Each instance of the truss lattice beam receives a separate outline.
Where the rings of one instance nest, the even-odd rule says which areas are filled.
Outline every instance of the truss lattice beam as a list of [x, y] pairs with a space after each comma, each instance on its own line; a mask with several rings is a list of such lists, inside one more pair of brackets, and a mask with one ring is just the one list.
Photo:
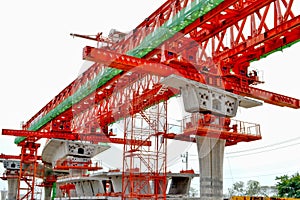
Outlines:
[[[215, 44], [215, 52], [219, 51], [218, 57], [227, 64], [230, 64], [230, 60], [226, 60], [224, 55], [230, 56], [226, 45], [222, 44], [225, 40], [224, 33], [228, 33], [232, 30], [240, 30], [234, 40], [237, 49], [243, 47], [242, 42], [246, 42], [247, 36], [241, 30], [244, 30], [244, 20], [234, 23], [227, 19], [239, 19], [239, 13], [247, 13], [242, 11], [251, 10], [259, 1], [248, 0], [242, 4], [238, 1], [225, 1], [209, 12], [197, 20], [186, 27], [181, 31], [182, 35], [190, 34], [194, 39], [201, 38], [200, 36], [211, 35], [213, 35], [212, 28], [225, 27], [227, 31], [221, 31], [214, 36]], [[90, 80], [96, 77], [103, 70], [108, 70], [102, 64], [94, 64], [82, 77], [75, 81], [66, 88], [25, 124], [24, 128], [28, 129], [34, 124], [33, 122], [48, 115], [55, 108], [65, 101]], [[286, 39], [280, 38], [287, 44], [296, 41], [299, 34], [298, 28], [299, 23], [296, 17], [298, 13], [293, 13], [294, 6], [293, 1], [277, 0], [276, 7], [282, 9], [272, 9], [275, 10], [281, 10], [281, 13], [276, 14], [277, 18], [274, 24], [278, 26], [288, 22], [292, 19], [296, 19], [291, 31], [294, 31], [293, 34], [288, 34], [289, 30], [281, 33], [283, 34], [277, 37], [285, 37]], [[263, 33], [270, 30], [270, 26], [265, 23], [269, 12], [268, 8], [273, 1], [266, 1], [261, 4], [259, 11], [257, 10], [247, 18], [252, 18], [253, 22], [251, 28], [257, 31], [251, 31], [251, 33]], [[123, 74], [119, 71], [115, 71], [110, 75], [105, 77], [107, 82], [102, 83], [99, 87], [105, 87], [108, 85], [113, 85], [113, 82]], [[272, 52], [272, 49], [267, 48], [258, 50], [254, 53], [247, 52], [244, 56], [254, 59], [259, 57], [258, 52], [262, 55], [268, 52]], [[71, 104], [69, 103], [59, 112], [54, 113], [56, 117], [65, 112], [68, 112], [71, 118], [72, 112], [69, 111], [72, 106], [80, 101], [80, 99], [76, 98]], [[37, 130], [48, 124], [47, 120], [36, 127]], [[202, 47], [209, 48], [208, 42], [204, 42], [198, 41], [198, 43], [203, 44]], [[151, 20], [154, 22], [158, 12], [163, 12], [164, 9], [160, 10], [152, 16]], [[129, 47], [130, 40], [127, 40], [127, 44], [124, 39], [123, 45]], [[158, 52], [152, 51], [146, 58], [156, 54]], [[181, 3], [181, 9], [189, 2], [187, 1]], [[77, 96], [86, 96], [90, 93], [87, 92], [82, 95], [78, 94]], [[271, 3], [262, 8], [260, 8], [267, 2]], [[143, 22], [139, 27], [143, 27], [147, 23]], [[227, 22], [229, 24], [235, 24], [230, 27], [226, 26]], [[285, 24], [285, 28], [291, 26], [291, 24]], [[201, 56], [209, 57], [205, 52]], [[262, 21], [261, 23], [253, 21], [254, 20]], [[276, 44], [280, 44], [277, 39]], [[235, 53], [236, 56], [236, 51], [230, 51]], [[257, 26], [253, 25], [255, 24], [260, 24]], [[176, 35], [172, 38], [176, 39]], [[254, 48], [258, 46], [255, 44]], [[165, 16], [164, 19], [168, 19]]]

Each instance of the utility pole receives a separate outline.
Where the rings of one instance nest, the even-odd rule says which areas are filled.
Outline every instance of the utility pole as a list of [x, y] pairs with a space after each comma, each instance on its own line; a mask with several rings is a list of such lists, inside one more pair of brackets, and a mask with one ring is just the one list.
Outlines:
[[188, 170], [188, 152], [184, 153], [186, 154], [181, 154], [181, 157], [184, 158], [186, 159], [182, 159], [182, 162], [186, 164], [186, 170]]

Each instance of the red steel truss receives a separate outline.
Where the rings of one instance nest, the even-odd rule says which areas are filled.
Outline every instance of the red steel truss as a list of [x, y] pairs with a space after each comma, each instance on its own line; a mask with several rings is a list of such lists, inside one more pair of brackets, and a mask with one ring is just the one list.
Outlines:
[[[241, 75], [231, 75], [231, 79], [229, 74], [226, 74], [220, 77], [213, 74], [205, 73], [207, 74], [199, 73], [191, 73], [191, 71], [187, 71], [180, 68], [183, 65], [172, 65], [167, 61], [160, 63], [154, 61], [142, 59], [126, 55], [123, 55], [106, 50], [89, 47], [85, 47], [84, 51], [83, 58], [91, 61], [104, 63], [111, 67], [119, 69], [126, 71], [137, 70], [153, 74], [160, 76], [167, 76], [171, 74], [175, 74], [183, 76], [189, 79], [204, 83], [207, 83], [206, 80], [211, 83], [211, 85], [217, 84], [217, 86], [222, 87], [235, 93], [254, 98], [261, 100], [268, 103], [281, 106], [285, 106], [293, 108], [299, 108], [300, 106], [299, 100], [294, 98], [283, 95], [278, 94], [253, 87], [249, 86], [249, 81], [253, 82], [253, 78], [247, 77], [241, 77]], [[248, 85], [241, 85], [236, 82], [231, 80], [234, 78], [234, 80], [244, 78]], [[180, 61], [179, 64], [183, 64]]]
[[[293, 0], [269, 0], [265, 1], [255, 0], [229, 0], [222, 3], [214, 9], [185, 28], [164, 44], [166, 49], [171, 49], [187, 58], [194, 58], [188, 62], [192, 63], [196, 58], [195, 53], [199, 51], [197, 49], [200, 45], [201, 51], [197, 59], [206, 61], [213, 60], [216, 67], [223, 73], [224, 80], [230, 69], [237, 75], [228, 79], [237, 83], [232, 85], [230, 84], [225, 85], [225, 89], [230, 90], [238, 90], [237, 92], [243, 95], [249, 93], [249, 88], [244, 85], [244, 81], [250, 61], [257, 59], [264, 55], [299, 39], [299, 13], [292, 13], [295, 8], [295, 4]], [[142, 30], [144, 26], [152, 30], [158, 27], [176, 13], [181, 8], [191, 1], [168, 1], [136, 28], [134, 33], [125, 39], [114, 44], [110, 49], [117, 49], [119, 53], [125, 53], [129, 48], [134, 48], [141, 42], [145, 35]], [[34, 116], [24, 125], [25, 129], [29, 127], [32, 121], [39, 117], [43, 116], [67, 98], [77, 89], [101, 71], [106, 66], [96, 63], [82, 75], [82, 76], [68, 86]], [[252, 97], [260, 99], [269, 99], [270, 95], [273, 99], [277, 99], [273, 103], [282, 106], [289, 102], [293, 108], [299, 108], [299, 101], [284, 100], [288, 97], [277, 95], [274, 98], [265, 91], [260, 92], [253, 88], [254, 92], [250, 91]], [[161, 48], [157, 48], [144, 58], [149, 59], [156, 55], [161, 54]], [[117, 76], [102, 87], [113, 86], [114, 81], [120, 77]], [[73, 112], [70, 109], [64, 113], [72, 119]], [[205, 81], [209, 84], [215, 83], [214, 79], [210, 78]], [[80, 112], [90, 107], [88, 106], [78, 108], [79, 113]], [[183, 36], [190, 38], [196, 42], [191, 42], [191, 40], [184, 40]], [[207, 55], [210, 48], [211, 55]], [[266, 94], [267, 98], [263, 98], [264, 94]]]

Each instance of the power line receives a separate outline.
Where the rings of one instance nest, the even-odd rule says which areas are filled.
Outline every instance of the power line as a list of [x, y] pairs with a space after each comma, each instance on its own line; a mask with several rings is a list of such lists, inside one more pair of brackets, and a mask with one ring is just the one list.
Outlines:
[[225, 158], [229, 158], [240, 157], [250, 155], [261, 153], [272, 151], [281, 149], [297, 145], [299, 145], [300, 143], [296, 143], [294, 144], [290, 144], [285, 146], [279, 147], [278, 147], [271, 149], [260, 151], [249, 153], [238, 155], [232, 156], [228, 156]]
[[235, 177], [231, 176], [233, 177], [227, 177], [223, 179], [247, 179], [257, 177], [262, 177], [271, 176], [283, 174], [288, 174], [293, 172], [295, 171], [287, 171], [283, 172], [280, 172], [268, 174], [262, 174], [250, 176], [239, 177]]
[[271, 147], [277, 145], [275, 146], [280, 145], [286, 143], [295, 141], [296, 140], [300, 139], [300, 137], [295, 137], [297, 138], [294, 138], [280, 142], [272, 144], [271, 144], [264, 146], [250, 149], [233, 152], [229, 152], [225, 154], [227, 155], [231, 154], [235, 154], [251, 151], [253, 151], [265, 148]]
[[227, 159], [228, 163], [230, 172], [231, 180], [232, 178], [232, 184], [234, 180], [234, 178], [232, 172], [230, 161], [227, 157]]

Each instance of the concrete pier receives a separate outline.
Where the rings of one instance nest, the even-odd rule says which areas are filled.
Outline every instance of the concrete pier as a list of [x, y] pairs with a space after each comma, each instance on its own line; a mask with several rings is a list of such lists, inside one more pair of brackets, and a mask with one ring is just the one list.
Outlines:
[[200, 175], [200, 200], [223, 200], [223, 161], [225, 144], [225, 140], [215, 138], [201, 137], [197, 136], [197, 144], [199, 161]]
[[44, 200], [51, 200], [51, 197], [52, 187], [44, 187]]
[[14, 160], [4, 160], [3, 163], [4, 168], [6, 169], [5, 174], [7, 181], [8, 186], [7, 197], [8, 200], [15, 200], [17, 199], [18, 187], [18, 178], [20, 167], [20, 161]]
[[15, 200], [17, 199], [18, 183], [18, 179], [14, 178], [9, 178], [7, 179], [8, 183], [8, 200]]
[[5, 190], [1, 190], [1, 198], [0, 199], [2, 200], [6, 200], [7, 198], [6, 199], [7, 195], [7, 191]]
[[[262, 103], [252, 99], [246, 98], [230, 92], [198, 82], [174, 75], [170, 75], [162, 80], [161, 83], [163, 84], [180, 90], [184, 106], [186, 112], [191, 113], [210, 113], [213, 115], [231, 118], [236, 116], [236, 113], [239, 106], [246, 108], [250, 108], [262, 105]], [[200, 200], [223, 200], [223, 163], [224, 151], [226, 140], [209, 137], [196, 136], [199, 160], [200, 178]], [[222, 126], [219, 122], [209, 120], [206, 125], [209, 130], [211, 124], [218, 124]]]

